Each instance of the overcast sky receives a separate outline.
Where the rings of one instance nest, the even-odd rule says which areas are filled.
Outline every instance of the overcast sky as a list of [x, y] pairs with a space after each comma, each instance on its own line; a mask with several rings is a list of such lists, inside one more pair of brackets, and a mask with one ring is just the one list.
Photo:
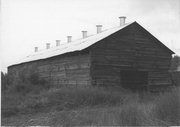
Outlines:
[[51, 43], [51, 47], [55, 45], [55, 40], [61, 40], [62, 43], [66, 43], [66, 36], [71, 35], [73, 40], [81, 38], [81, 30], [87, 30], [89, 34], [95, 34], [97, 24], [102, 24], [104, 29], [106, 29], [120, 25], [118, 17], [122, 16], [126, 16], [127, 18], [126, 22], [131, 22], [136, 21], [140, 24], [171, 49], [175, 50], [180, 49], [180, 0], [1, 0], [1, 44], [0, 49], [1, 53], [1, 69], [5, 69], [8, 65], [12, 64], [16, 61], [34, 52], [34, 47], [37, 46], [41, 49], [45, 49], [45, 43]]

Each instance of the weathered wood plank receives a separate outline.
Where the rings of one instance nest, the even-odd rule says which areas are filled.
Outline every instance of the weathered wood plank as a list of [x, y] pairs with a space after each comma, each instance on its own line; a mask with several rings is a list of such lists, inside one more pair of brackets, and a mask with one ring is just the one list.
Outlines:
[[[93, 80], [101, 82], [114, 82], [110, 80], [114, 77], [119, 77], [120, 79], [120, 74], [118, 73], [122, 70], [131, 70], [148, 71], [149, 73], [149, 80], [154, 80], [154, 82], [158, 82], [162, 84], [161, 80], [166, 79], [168, 79], [168, 70], [170, 65], [171, 55], [169, 52], [167, 52], [160, 46], [149, 36], [143, 32], [138, 28], [134, 27], [132, 27], [122, 33], [119, 33], [121, 32], [115, 34], [107, 39], [104, 40], [104, 43], [99, 43], [97, 48], [95, 44], [92, 49], [92, 55], [91, 53], [92, 61], [92, 69]], [[152, 72], [155, 71], [160, 72], [160, 74], [156, 74]], [[169, 83], [168, 81], [164, 80], [164, 82]], [[165, 72], [162, 71], [165, 70]], [[112, 77], [110, 78], [107, 77]]]

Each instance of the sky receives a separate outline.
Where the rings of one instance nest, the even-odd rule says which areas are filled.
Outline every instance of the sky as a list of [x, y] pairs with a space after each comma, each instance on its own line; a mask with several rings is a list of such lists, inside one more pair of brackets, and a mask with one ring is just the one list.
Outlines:
[[6, 72], [6, 67], [27, 56], [33, 53], [36, 46], [41, 50], [45, 49], [46, 43], [51, 43], [51, 47], [55, 46], [55, 40], [61, 40], [61, 44], [66, 43], [67, 41], [67, 36], [72, 36], [72, 41], [82, 37], [81, 32], [83, 30], [87, 30], [89, 35], [96, 33], [96, 25], [100, 24], [103, 25], [103, 29], [106, 29], [120, 25], [118, 17], [123, 16], [127, 16], [126, 23], [136, 21], [156, 37], [167, 46], [180, 55], [180, 0], [1, 0], [0, 11], [0, 23], [1, 27], [0, 42], [0, 50], [1, 70]]

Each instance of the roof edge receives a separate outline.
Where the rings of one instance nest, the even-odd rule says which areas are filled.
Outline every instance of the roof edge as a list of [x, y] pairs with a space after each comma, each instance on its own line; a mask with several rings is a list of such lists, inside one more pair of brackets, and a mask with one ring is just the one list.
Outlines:
[[160, 44], [165, 48], [172, 54], [175, 54], [175, 52], [173, 51], [165, 45], [158, 39], [147, 30], [137, 22], [136, 21], [132, 23], [134, 24], [137, 24], [139, 26], [147, 33], [152, 36], [154, 40], [159, 42], [159, 44]]

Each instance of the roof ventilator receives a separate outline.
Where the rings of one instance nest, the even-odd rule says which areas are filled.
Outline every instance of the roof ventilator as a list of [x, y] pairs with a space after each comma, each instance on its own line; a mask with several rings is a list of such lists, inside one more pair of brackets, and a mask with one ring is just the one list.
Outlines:
[[96, 25], [97, 29], [97, 34], [102, 32], [102, 25]]
[[120, 18], [119, 16], [120, 22], [120, 26], [126, 25], [125, 24], [126, 17], [125, 16], [121, 16]]
[[67, 41], [69, 44], [72, 40], [72, 36], [67, 36]]

